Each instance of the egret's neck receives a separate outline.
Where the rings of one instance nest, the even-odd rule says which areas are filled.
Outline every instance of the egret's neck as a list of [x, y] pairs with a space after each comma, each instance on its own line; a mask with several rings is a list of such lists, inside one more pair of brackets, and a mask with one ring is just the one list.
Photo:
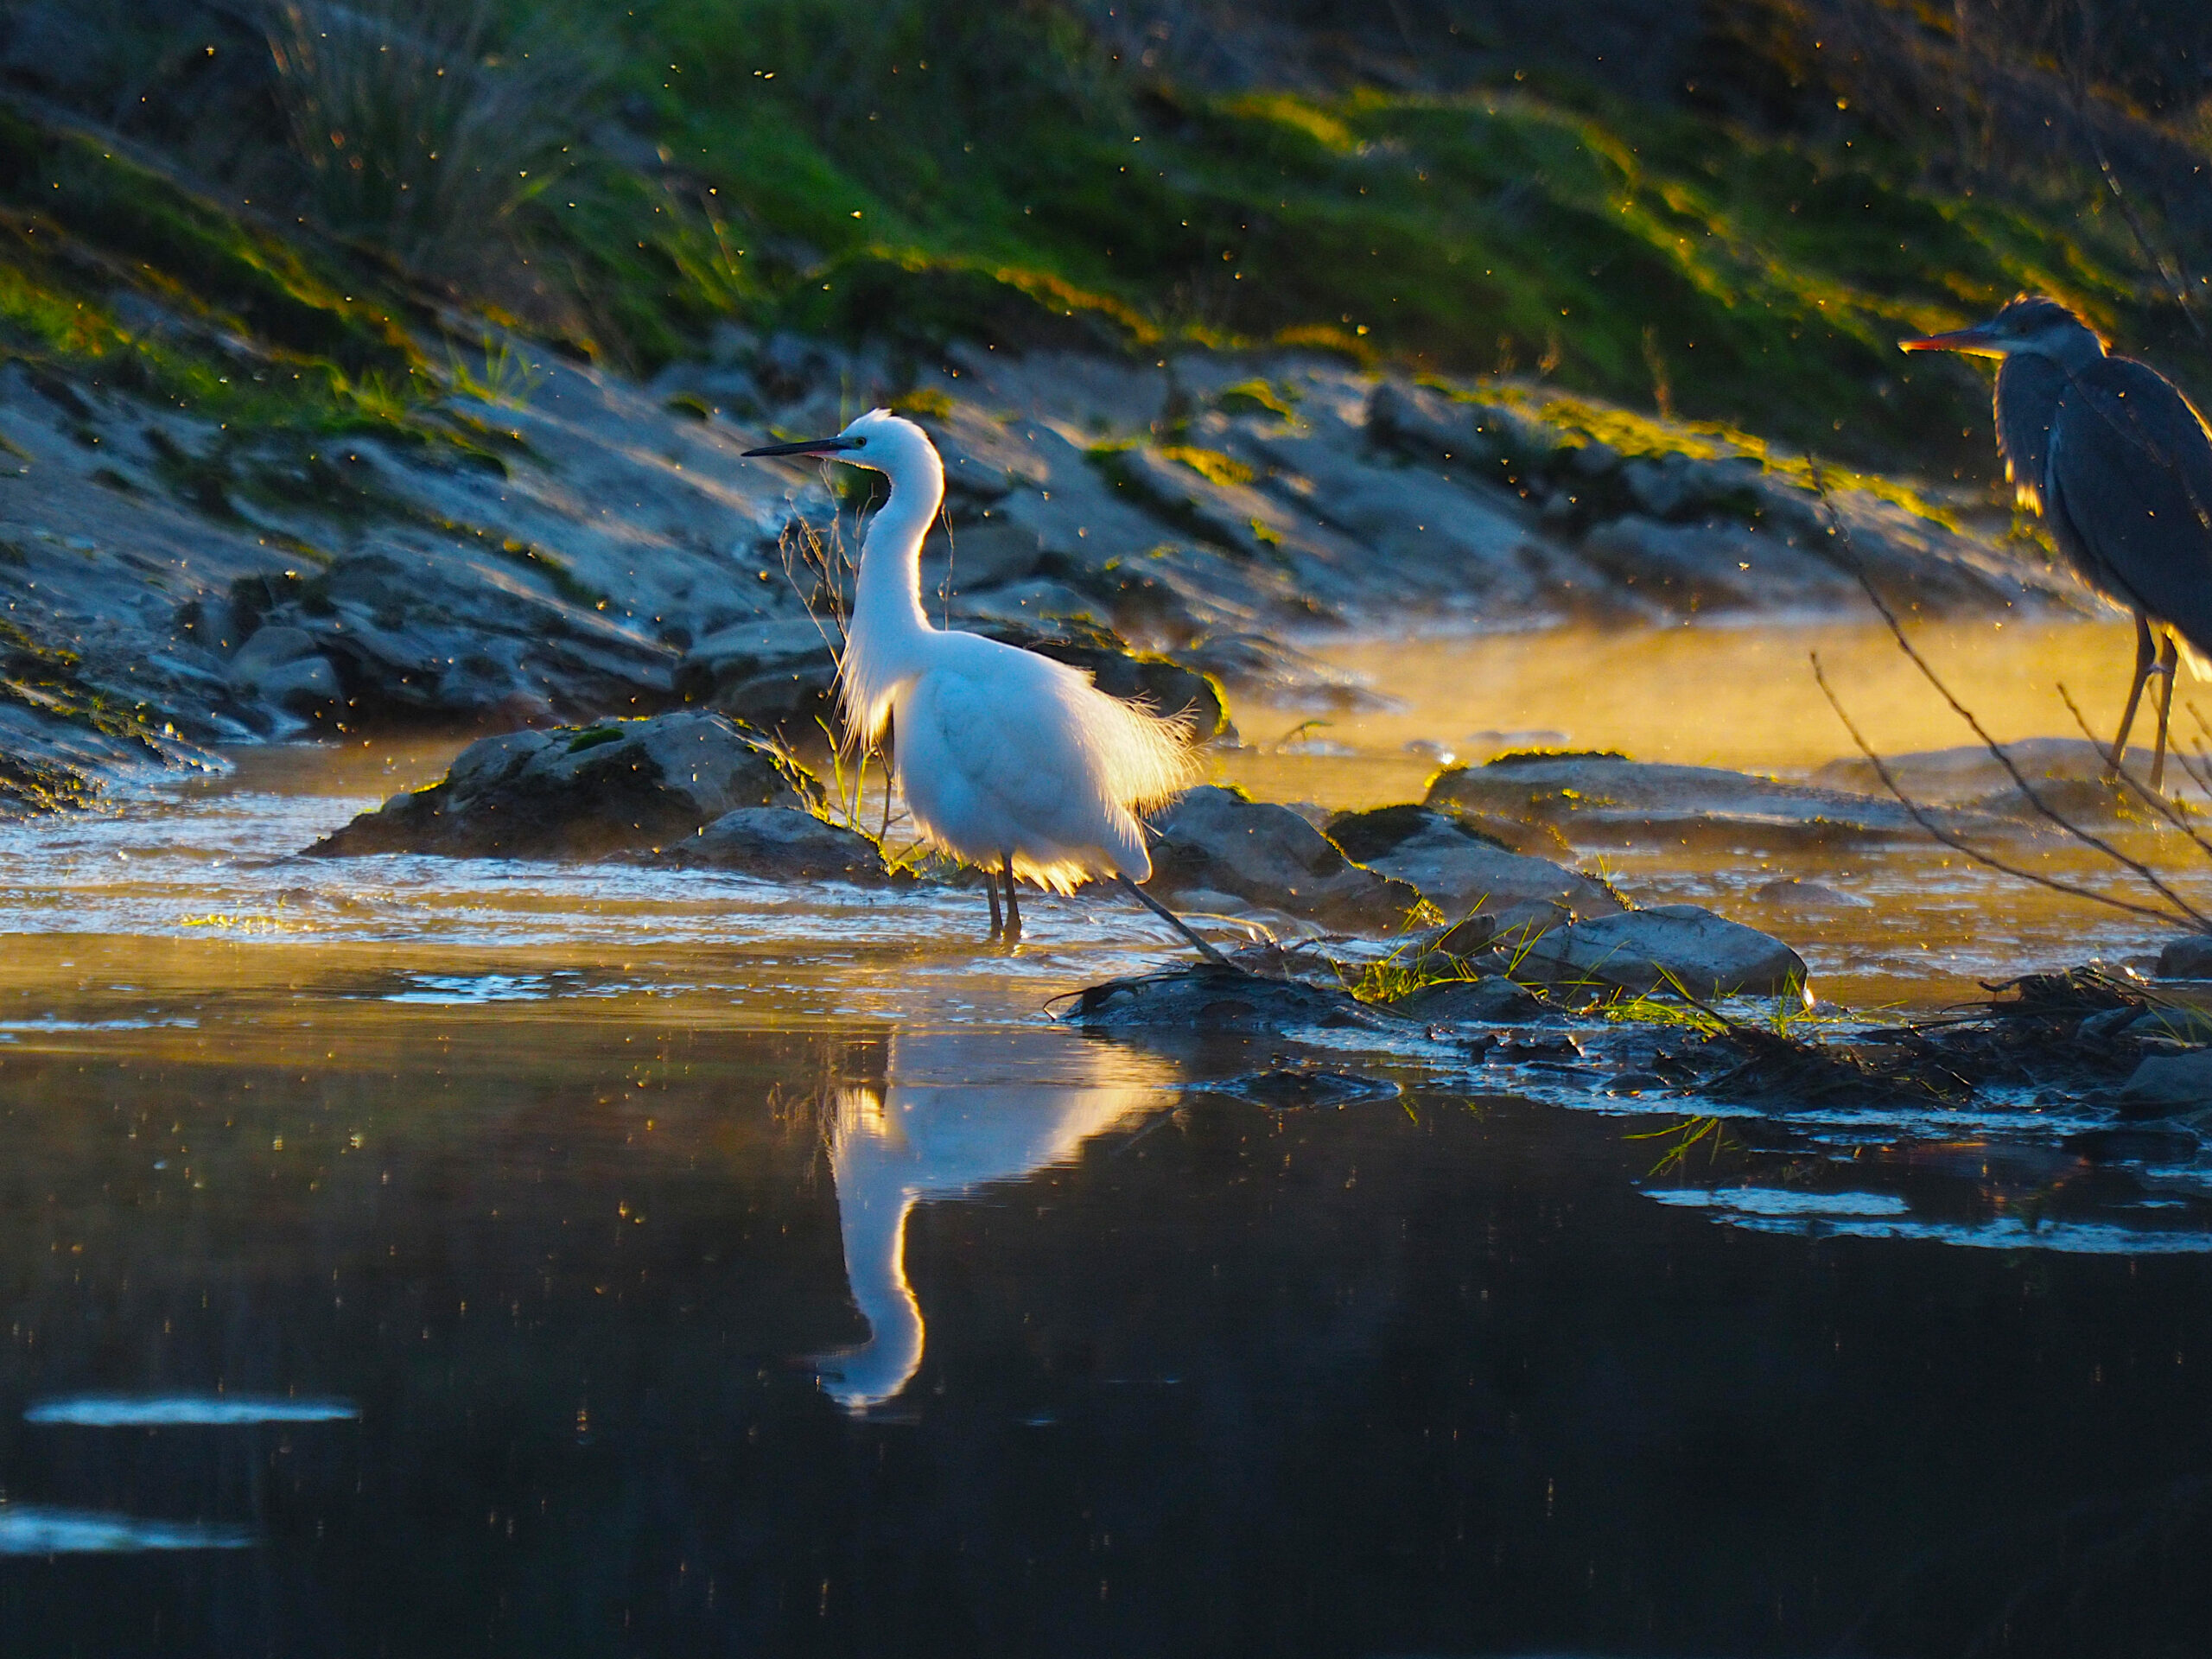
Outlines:
[[919, 561], [925, 537], [944, 498], [943, 467], [933, 450], [923, 441], [905, 452], [887, 454], [880, 464], [892, 483], [891, 495], [867, 532], [857, 577], [855, 599], [842, 659], [842, 701], [849, 728], [864, 741], [880, 737], [898, 691], [922, 671], [931, 629], [921, 602]]
[[925, 451], [917, 455], [901, 455], [886, 470], [893, 488], [887, 504], [877, 512], [866, 537], [858, 575], [854, 628], [883, 642], [930, 627], [921, 602], [919, 563], [924, 540], [943, 500], [943, 468], [935, 455]]

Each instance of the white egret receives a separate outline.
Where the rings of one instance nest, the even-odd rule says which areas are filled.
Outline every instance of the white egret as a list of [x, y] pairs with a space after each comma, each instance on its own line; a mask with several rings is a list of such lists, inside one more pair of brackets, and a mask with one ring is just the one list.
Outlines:
[[[995, 938], [1020, 938], [1016, 875], [1065, 894], [1089, 876], [1109, 879], [1171, 924], [1209, 960], [1220, 955], [1138, 886], [1152, 874], [1141, 813], [1181, 793], [1195, 776], [1187, 724], [1098, 691], [1090, 673], [976, 634], [932, 626], [922, 605], [918, 561], [925, 538], [944, 499], [943, 464], [926, 435], [915, 424], [880, 409], [859, 416], [836, 436], [749, 449], [749, 457], [824, 457], [885, 473], [892, 492], [866, 534], [839, 671], [840, 705], [849, 740], [866, 745], [893, 731], [894, 779], [926, 842], [985, 872]], [[1001, 918], [997, 882], [1003, 879], [1007, 909]]]

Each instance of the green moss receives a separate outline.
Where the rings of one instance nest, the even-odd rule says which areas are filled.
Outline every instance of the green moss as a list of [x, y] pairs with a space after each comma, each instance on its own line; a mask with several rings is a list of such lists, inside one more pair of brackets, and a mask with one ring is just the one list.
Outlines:
[[1185, 445], [1164, 446], [1160, 454], [1184, 466], [1211, 483], [1223, 486], [1236, 486], [1250, 484], [1257, 475], [1251, 466], [1219, 451]]
[[498, 546], [501, 556], [543, 578], [563, 599], [583, 608], [605, 610], [611, 602], [611, 596], [591, 588], [575, 576], [570, 566], [560, 556], [510, 536], [500, 540]]
[[918, 346], [939, 346], [957, 337], [1019, 349], [1126, 350], [1158, 340], [1159, 330], [1134, 308], [1111, 296], [1081, 289], [1046, 270], [998, 264], [976, 258], [939, 256], [918, 248], [869, 247], [855, 251], [810, 274], [783, 308], [782, 321], [804, 331], [847, 336], [874, 335]]
[[1262, 378], [1254, 378], [1224, 389], [1215, 398], [1215, 406], [1228, 414], [1271, 415], [1286, 420], [1292, 417], [1300, 396], [1294, 386], [1274, 385]]
[[572, 755], [620, 741], [624, 734], [617, 726], [606, 725], [585, 729], [571, 739], [565, 752]]
[[[2094, 186], [2066, 177], [1974, 197], [1937, 188], [1923, 158], [1866, 143], [1825, 149], [1542, 81], [1460, 94], [1205, 94], [1123, 76], [1065, 9], [918, 0], [886, 10], [814, 0], [649, 0], [621, 8], [550, 0], [532, 14], [600, 43], [593, 77], [632, 130], [621, 144], [581, 146], [517, 215], [514, 257], [481, 284], [577, 354], [644, 370], [696, 348], [718, 319], [893, 342], [918, 359], [954, 339], [1160, 354], [1168, 346], [1280, 344], [1452, 373], [1539, 372], [1557, 397], [1672, 410], [1686, 418], [1648, 429], [1592, 411], [1576, 418], [1625, 454], [1664, 442], [1723, 452], [1755, 430], [1790, 454], [1811, 444], [1869, 463], [1990, 467], [1985, 387], [1967, 365], [1903, 360], [1894, 340], [1985, 311], [2018, 288], [2048, 289], [2136, 346], [2172, 346], [2182, 319], [2148, 298], [2134, 246]], [[476, 395], [474, 373], [423, 358], [429, 314], [372, 257], [234, 211], [81, 135], [0, 111], [0, 336], [17, 354], [257, 431], [372, 432], [493, 466], [512, 442], [447, 394]], [[1217, 399], [1230, 412], [1288, 415], [1284, 389], [1251, 381]], [[132, 293], [190, 322], [182, 331], [134, 328]], [[640, 144], [658, 153], [641, 168], [622, 156]]]

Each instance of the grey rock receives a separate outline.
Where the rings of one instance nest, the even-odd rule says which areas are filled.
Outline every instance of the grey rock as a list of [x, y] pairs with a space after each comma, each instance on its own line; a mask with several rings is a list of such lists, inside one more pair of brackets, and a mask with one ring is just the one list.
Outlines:
[[427, 789], [398, 795], [307, 849], [321, 857], [396, 853], [549, 859], [656, 853], [697, 837], [705, 827], [740, 807], [782, 805], [793, 800], [797, 788], [760, 739], [715, 715], [686, 712], [587, 727], [521, 732], [481, 740], [463, 751], [443, 781]]
[[1572, 464], [1576, 471], [1588, 477], [1599, 477], [1618, 470], [1621, 465], [1621, 454], [1611, 445], [1602, 441], [1593, 441], [1571, 451]]
[[1571, 616], [1589, 610], [1592, 572], [1562, 548], [1535, 534], [1532, 516], [1516, 494], [1428, 461], [1403, 462], [1396, 453], [1374, 451], [1368, 429], [1316, 415], [1294, 431], [1263, 429], [1250, 422], [1232, 423], [1222, 442], [1266, 469], [1265, 487], [1370, 550], [1372, 556], [1340, 573], [1344, 602], [1369, 606], [1422, 604], [1441, 614]]
[[2188, 1164], [2195, 1159], [2201, 1147], [2199, 1135], [2184, 1128], [2164, 1126], [2142, 1127], [2124, 1126], [2083, 1130], [2066, 1137], [2061, 1143], [2063, 1148], [2093, 1163]]
[[1053, 623], [1069, 619], [1092, 618], [1100, 607], [1090, 597], [1063, 582], [1047, 578], [1018, 582], [976, 592], [961, 592], [957, 600], [956, 620], [968, 619], [983, 622], [1050, 627]]
[[958, 527], [952, 536], [949, 562], [943, 539], [932, 537], [923, 567], [923, 586], [925, 594], [938, 594], [949, 575], [956, 599], [970, 591], [997, 587], [1036, 575], [1046, 556], [1041, 537], [1033, 529], [1017, 524], [998, 515]]
[[1751, 896], [1758, 902], [1807, 912], [1835, 912], [1873, 909], [1872, 901], [1858, 895], [1846, 893], [1822, 883], [1793, 877], [1773, 880], [1758, 887]]
[[535, 718], [567, 712], [656, 709], [670, 699], [676, 653], [664, 645], [581, 603], [558, 599], [518, 582], [473, 579], [434, 558], [395, 550], [366, 552], [338, 561], [318, 578], [286, 588], [264, 625], [303, 631], [339, 673], [349, 707], [360, 716], [401, 719], [494, 714]]
[[[2193, 1047], [2212, 1044], [2212, 1010], [2187, 1004], [2154, 1005], [2135, 1017], [2121, 1024], [2114, 1034], [2147, 1043], [2164, 1043], [2171, 1046]], [[2083, 1020], [2085, 1029], [2090, 1021]]]
[[[1631, 846], [1662, 842], [1692, 846], [1794, 848], [1926, 839], [1926, 832], [1899, 803], [1792, 784], [1722, 769], [1635, 761], [1618, 754], [1507, 754], [1480, 766], [1449, 768], [1431, 782], [1427, 804], [1552, 824], [1577, 845]], [[1987, 821], [1945, 814], [1942, 821], [1965, 829], [1987, 829]]]
[[715, 819], [690, 839], [674, 842], [661, 855], [662, 861], [689, 868], [709, 868], [781, 880], [833, 880], [874, 887], [892, 880], [876, 843], [852, 829], [827, 821], [795, 805], [741, 807]]
[[2145, 1056], [2120, 1089], [2114, 1101], [2123, 1116], [2133, 1117], [2168, 1116], [2212, 1104], [2212, 1047], [2172, 1055]]
[[1294, 505], [1249, 483], [1217, 481], [1160, 448], [1145, 445], [1109, 454], [1099, 462], [1106, 477], [1139, 504], [1173, 522], [1192, 525], [1203, 537], [1248, 561], [1293, 565], [1301, 588], [1334, 605], [1356, 596], [1372, 560], [1366, 550], [1329, 526], [1304, 505]]
[[1545, 1016], [1546, 1005], [1526, 988], [1501, 975], [1487, 975], [1474, 978], [1435, 982], [1394, 1000], [1388, 1005], [1393, 1012], [1427, 1023], [1506, 1024], [1531, 1022]]
[[1455, 399], [1433, 389], [1387, 380], [1376, 386], [1369, 402], [1368, 423], [1377, 440], [1411, 453], [1458, 464], [1475, 472], [1493, 474], [1503, 483], [1506, 468], [1526, 470], [1545, 466], [1561, 446], [1561, 435], [1508, 404], [1492, 402]]
[[338, 674], [330, 663], [319, 655], [308, 655], [261, 671], [255, 689], [266, 702], [293, 714], [309, 717], [334, 710], [343, 702], [344, 692]]
[[1347, 856], [1411, 884], [1452, 922], [1478, 914], [1492, 918], [1497, 931], [1539, 931], [1582, 918], [1618, 913], [1624, 906], [1603, 884], [1555, 864], [1503, 849], [1454, 816], [1427, 806], [1408, 804], [1338, 816], [1329, 823], [1325, 831]]
[[[1884, 756], [1884, 765], [1906, 793], [1920, 802], [1990, 806], [2018, 800], [2017, 786], [2002, 762], [1982, 745]], [[2033, 786], [2047, 784], [2103, 784], [2105, 749], [2087, 739], [2042, 737], [2003, 745], [2005, 753]], [[1887, 797], [1889, 791], [1872, 762], [1858, 755], [1829, 761], [1812, 775], [1814, 785]], [[2150, 755], [2138, 751], [2126, 762], [2128, 773], [2146, 783]]]
[[1631, 459], [1622, 468], [1623, 480], [1640, 510], [1650, 518], [1665, 521], [1703, 505], [1703, 491], [1687, 456], [1675, 454], [1661, 457]]
[[2162, 949], [2158, 962], [2157, 971], [2158, 977], [2171, 979], [2212, 979], [2212, 936], [2192, 934], [2171, 941]]
[[1211, 888], [1348, 931], [1384, 931], [1401, 926], [1421, 898], [1416, 888], [1348, 860], [1337, 846], [1298, 814], [1282, 806], [1254, 802], [1239, 791], [1210, 785], [1190, 791], [1155, 821], [1154, 872], [1149, 887], [1171, 894], [1187, 888]]
[[1672, 981], [1698, 998], [1738, 994], [1771, 995], [1804, 985], [1808, 976], [1803, 960], [1783, 941], [1694, 905], [1667, 905], [1582, 922], [1546, 934], [1518, 952], [1511, 965], [1512, 976], [1532, 983], [1599, 986], [1641, 995], [1667, 988]]
[[804, 616], [749, 620], [717, 631], [693, 643], [677, 664], [672, 678], [674, 691], [687, 702], [705, 706], [763, 729], [797, 728], [812, 734], [817, 719], [830, 717], [833, 707], [836, 657], [842, 639], [833, 621]]
[[1584, 562], [1626, 590], [1655, 598], [1673, 612], [1688, 613], [1781, 604], [1834, 607], [1857, 588], [1855, 579], [1836, 564], [1762, 530], [1734, 523], [1669, 524], [1629, 514], [1597, 524], [1582, 539], [1579, 550]]
[[249, 689], [257, 684], [269, 671], [318, 654], [315, 639], [302, 629], [281, 625], [262, 627], [245, 641], [230, 660], [226, 672], [234, 683]]
[[1391, 1014], [1362, 1003], [1343, 990], [1297, 980], [1264, 977], [1231, 967], [1201, 964], [1172, 972], [1116, 979], [1075, 993], [1063, 1017], [1073, 1023], [1104, 1029], [1159, 1029], [1198, 1039], [1221, 1033], [1275, 1034], [1300, 1027], [1351, 1027], [1384, 1032], [1406, 1032], [1418, 1029]]

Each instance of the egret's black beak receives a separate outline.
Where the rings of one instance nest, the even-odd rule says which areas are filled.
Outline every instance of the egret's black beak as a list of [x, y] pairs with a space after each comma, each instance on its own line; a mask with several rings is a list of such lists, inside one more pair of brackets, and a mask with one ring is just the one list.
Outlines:
[[861, 441], [842, 435], [834, 435], [830, 437], [761, 447], [743, 453], [747, 458], [782, 457], [833, 454], [861, 447]]
[[2005, 356], [2007, 349], [1993, 324], [1986, 323], [1963, 329], [1898, 341], [1900, 349], [1905, 352], [1948, 351], [1974, 355]]

